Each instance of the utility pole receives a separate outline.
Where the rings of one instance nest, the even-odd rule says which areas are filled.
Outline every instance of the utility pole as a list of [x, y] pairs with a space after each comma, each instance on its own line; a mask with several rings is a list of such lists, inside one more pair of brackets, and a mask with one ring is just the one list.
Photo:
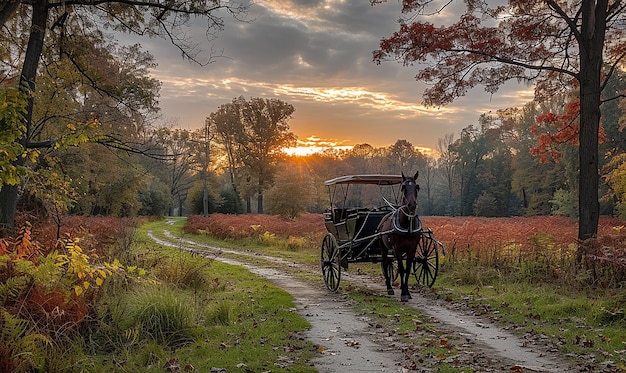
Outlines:
[[208, 196], [207, 179], [208, 175], [209, 155], [209, 121], [207, 117], [205, 123], [205, 160], [203, 170], [203, 216], [206, 217], [208, 216]]

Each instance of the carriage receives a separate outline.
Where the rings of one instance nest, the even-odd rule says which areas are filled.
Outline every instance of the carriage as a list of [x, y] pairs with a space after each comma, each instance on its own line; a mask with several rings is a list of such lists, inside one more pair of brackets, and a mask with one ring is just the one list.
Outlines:
[[[384, 275], [394, 281], [398, 278], [398, 260], [390, 259], [386, 252], [387, 248], [382, 241], [382, 237], [397, 231], [397, 227], [381, 230], [381, 222], [403, 207], [401, 186], [405, 177], [401, 175], [366, 174], [342, 176], [324, 182], [330, 196], [330, 207], [324, 212], [324, 221], [327, 231], [321, 243], [321, 266], [323, 278], [326, 286], [330, 291], [336, 291], [339, 286], [342, 269], [347, 270], [350, 263], [368, 262], [380, 264]], [[443, 253], [443, 245], [433, 237], [432, 231], [423, 227], [418, 215], [411, 229], [399, 233], [413, 239], [417, 247], [412, 263], [406, 263], [407, 270], [411, 270], [418, 285], [430, 287], [434, 284], [439, 268], [439, 253]], [[364, 207], [369, 202], [371, 207]], [[390, 289], [388, 294], [394, 294]]]

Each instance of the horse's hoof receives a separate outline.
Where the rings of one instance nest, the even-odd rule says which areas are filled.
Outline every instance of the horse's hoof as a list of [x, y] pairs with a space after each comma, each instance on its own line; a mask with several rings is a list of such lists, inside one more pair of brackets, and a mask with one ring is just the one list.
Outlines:
[[393, 295], [395, 294], [393, 289], [388, 289], [388, 295]]
[[410, 296], [403, 295], [402, 297], [401, 295], [401, 302], [408, 302], [410, 298]]

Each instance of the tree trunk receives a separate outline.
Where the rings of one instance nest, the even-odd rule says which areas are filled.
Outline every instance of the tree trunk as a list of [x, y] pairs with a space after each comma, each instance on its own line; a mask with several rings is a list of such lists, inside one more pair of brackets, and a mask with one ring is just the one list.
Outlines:
[[13, 231], [14, 227], [15, 214], [18, 197], [19, 190], [18, 186], [14, 185], [3, 185], [0, 191], [0, 228], [5, 228], [9, 230], [9, 231]]
[[[601, 95], [601, 70], [603, 62], [603, 53], [605, 34], [607, 1], [582, 0], [582, 18], [580, 38], [580, 71], [579, 75], [580, 91], [579, 171], [579, 228], [578, 237], [581, 241], [597, 236], [597, 231], [599, 219], [599, 176], [598, 149]], [[580, 251], [577, 258], [581, 259]]]
[[[579, 136], [579, 165], [580, 169], [579, 184], [579, 227], [578, 236], [579, 240], [585, 240], [596, 236], [599, 218], [599, 195], [598, 188], [599, 184], [598, 163], [598, 133], [600, 116], [599, 103], [599, 94], [593, 94], [587, 93], [588, 89], [584, 89], [581, 83], [581, 120]], [[595, 74], [598, 78], [600, 74]]]
[[260, 189], [257, 195], [257, 211], [259, 214], [263, 214], [264, 213], [263, 208], [263, 194], [261, 190]]
[[[42, 53], [47, 23], [48, 9], [48, 2], [45, 0], [38, 0], [33, 3], [32, 8], [32, 20], [29, 38], [21, 74], [20, 79], [20, 89], [24, 91], [28, 94], [27, 108], [24, 118], [24, 123], [26, 127], [26, 132], [20, 140], [21, 144], [27, 149], [29, 146], [29, 142], [32, 129], [32, 121], [34, 100], [35, 84], [39, 61]], [[14, 186], [4, 185], [0, 191], [0, 226], [13, 230], [15, 221], [16, 205], [18, 201], [19, 193], [19, 186]], [[19, 157], [15, 164], [22, 167], [25, 163], [25, 158]]]

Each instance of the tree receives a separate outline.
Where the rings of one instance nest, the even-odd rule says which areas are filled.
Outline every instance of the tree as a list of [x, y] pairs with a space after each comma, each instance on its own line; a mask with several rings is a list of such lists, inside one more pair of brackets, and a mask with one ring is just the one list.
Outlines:
[[551, 213], [551, 201], [555, 192], [566, 187], [566, 162], [552, 163], [543, 163], [537, 162], [535, 157], [528, 151], [537, 143], [537, 136], [529, 130], [536, 124], [535, 118], [543, 111], [537, 103], [531, 102], [520, 109], [515, 121], [515, 130], [517, 138], [513, 146], [515, 151], [512, 166], [513, 171], [511, 188], [513, 193], [517, 195], [521, 200], [522, 211], [526, 216], [547, 215]]
[[243, 160], [248, 173], [256, 182], [257, 204], [257, 213], [263, 213], [263, 192], [272, 185], [277, 163], [283, 155], [282, 149], [294, 144], [296, 136], [289, 131], [288, 121], [295, 109], [292, 105], [278, 99], [253, 98], [249, 101], [243, 100], [242, 104], [241, 117], [244, 129], [246, 141], [246, 151]]
[[[98, 64], [93, 64], [88, 53], [74, 54], [85, 49], [75, 48], [75, 36], [83, 41], [92, 40], [102, 34], [101, 30], [106, 29], [143, 35], [164, 37], [172, 42], [180, 51], [183, 57], [200, 64], [210, 63], [213, 56], [202, 62], [198, 49], [185, 37], [184, 26], [193, 18], [201, 17], [207, 20], [207, 37], [215, 37], [224, 26], [222, 18], [216, 15], [224, 9], [236, 18], [246, 13], [248, 5], [232, 1], [227, 2], [194, 0], [190, 1], [159, 1], [155, 0], [139, 1], [63, 1], [35, 0], [31, 1], [1, 1], [0, 6], [0, 25], [2, 32], [0, 39], [6, 52], [0, 53], [3, 66], [8, 66], [0, 80], [11, 81], [7, 77], [18, 77], [15, 81], [26, 98], [26, 109], [20, 120], [23, 130], [15, 142], [27, 150], [53, 147], [58, 139], [54, 137], [43, 138], [47, 121], [40, 122], [40, 131], [35, 131], [35, 101], [38, 91], [35, 86], [43, 56], [53, 56], [52, 51], [58, 51], [57, 55], [66, 58], [79, 74], [100, 93], [107, 91], [99, 87], [99, 78], [104, 71], [97, 71]], [[0, 192], [0, 225], [13, 228], [15, 209], [19, 193], [19, 185], [4, 184]], [[128, 148], [128, 144], [123, 144], [116, 138], [112, 136], [100, 139], [109, 145]], [[11, 165], [17, 169], [22, 169], [28, 160], [19, 156]], [[115, 96], [115, 92], [106, 93], [123, 106], [124, 95]], [[52, 61], [46, 61], [46, 67], [53, 67]], [[81, 47], [87, 47], [90, 43], [82, 43]]]
[[[504, 82], [512, 79], [535, 83], [535, 99], [542, 100], [564, 90], [579, 89], [579, 126], [576, 130], [579, 144], [579, 239], [584, 240], [596, 236], [599, 217], [599, 159], [598, 155], [600, 104], [615, 97], [600, 97], [606, 83], [626, 55], [626, 40], [623, 36], [623, 17], [626, 3], [612, 0], [511, 0], [505, 5], [490, 7], [487, 2], [478, 2], [466, 0], [466, 12], [453, 25], [437, 27], [431, 23], [419, 21], [417, 16], [410, 18], [411, 22], [401, 22], [399, 31], [381, 41], [379, 50], [374, 52], [373, 59], [379, 63], [392, 55], [400, 59], [407, 65], [423, 64], [415, 78], [432, 84], [423, 94], [426, 105], [444, 105], [465, 94], [474, 86], [484, 86], [487, 92], [495, 93]], [[434, 1], [404, 0], [403, 13], [438, 14], [451, 2], [445, 1], [441, 9], [435, 9]]]
[[242, 177], [241, 174], [243, 166], [243, 162], [242, 157], [245, 151], [246, 142], [240, 115], [240, 99], [236, 98], [230, 103], [220, 105], [216, 111], [211, 113], [207, 118], [207, 125], [212, 136], [225, 155], [226, 160], [226, 167], [232, 189], [238, 202], [241, 198], [238, 183]]
[[269, 209], [272, 214], [292, 219], [298, 217], [313, 201], [313, 191], [314, 189], [313, 178], [308, 169], [303, 162], [296, 164], [284, 162], [276, 173], [277, 179], [272, 188], [267, 191], [267, 204]]
[[478, 179], [479, 167], [484, 161], [485, 156], [488, 152], [487, 145], [487, 140], [483, 133], [483, 129], [470, 124], [462, 130], [460, 137], [450, 148], [458, 162], [460, 182], [459, 209], [460, 214], [466, 216], [471, 215], [473, 211], [473, 202], [480, 194], [482, 189]]
[[452, 150], [451, 146], [455, 143], [454, 134], [445, 134], [444, 138], [439, 138], [437, 148], [439, 155], [438, 161], [441, 172], [440, 174], [442, 178], [447, 191], [447, 205], [444, 213], [452, 215], [456, 214], [458, 209], [454, 201], [454, 187], [455, 181], [458, 177], [458, 160], [456, 156], [456, 152]]
[[607, 165], [608, 171], [605, 176], [606, 180], [610, 187], [610, 190], [608, 196], [616, 200], [616, 208], [618, 217], [622, 219], [626, 219], [626, 153], [621, 153], [612, 158], [612, 159]]
[[[169, 186], [170, 201], [175, 202], [168, 207], [168, 211], [170, 215], [174, 215], [174, 209], [178, 209], [179, 216], [183, 216], [183, 211], [184, 203], [187, 198], [187, 194], [195, 178], [192, 172], [192, 170], [202, 174], [202, 169], [205, 157], [204, 141], [202, 139], [194, 140], [194, 134], [188, 130], [164, 127], [155, 130], [151, 140], [161, 148], [163, 153], [160, 159], [154, 159], [150, 171], [157, 174], [165, 184]], [[198, 159], [194, 159], [194, 155], [196, 155]]]
[[422, 154], [416, 150], [412, 143], [406, 140], [397, 140], [388, 150], [388, 156], [391, 161], [391, 166], [395, 173], [399, 173], [404, 172], [409, 174], [422, 169], [426, 163]]
[[276, 164], [284, 155], [281, 149], [293, 145], [296, 139], [295, 135], [289, 131], [288, 121], [295, 110], [292, 105], [278, 99], [252, 98], [248, 100], [240, 96], [229, 103], [220, 106], [217, 111], [210, 114], [206, 120], [215, 139], [224, 150], [228, 161], [228, 170], [233, 189], [237, 194], [241, 193], [248, 203], [248, 212], [250, 212], [250, 199], [253, 194], [257, 194], [257, 213], [263, 213], [263, 192], [271, 186], [277, 169]]
[[355, 174], [378, 173], [388, 173], [388, 169], [384, 172], [378, 169], [376, 159], [380, 153], [379, 149], [374, 148], [372, 145], [365, 143], [363, 144], [357, 144], [350, 149], [343, 152], [342, 156], [345, 163], [347, 163], [347, 169], [345, 170], [345, 174], [349, 174], [351, 173]]

